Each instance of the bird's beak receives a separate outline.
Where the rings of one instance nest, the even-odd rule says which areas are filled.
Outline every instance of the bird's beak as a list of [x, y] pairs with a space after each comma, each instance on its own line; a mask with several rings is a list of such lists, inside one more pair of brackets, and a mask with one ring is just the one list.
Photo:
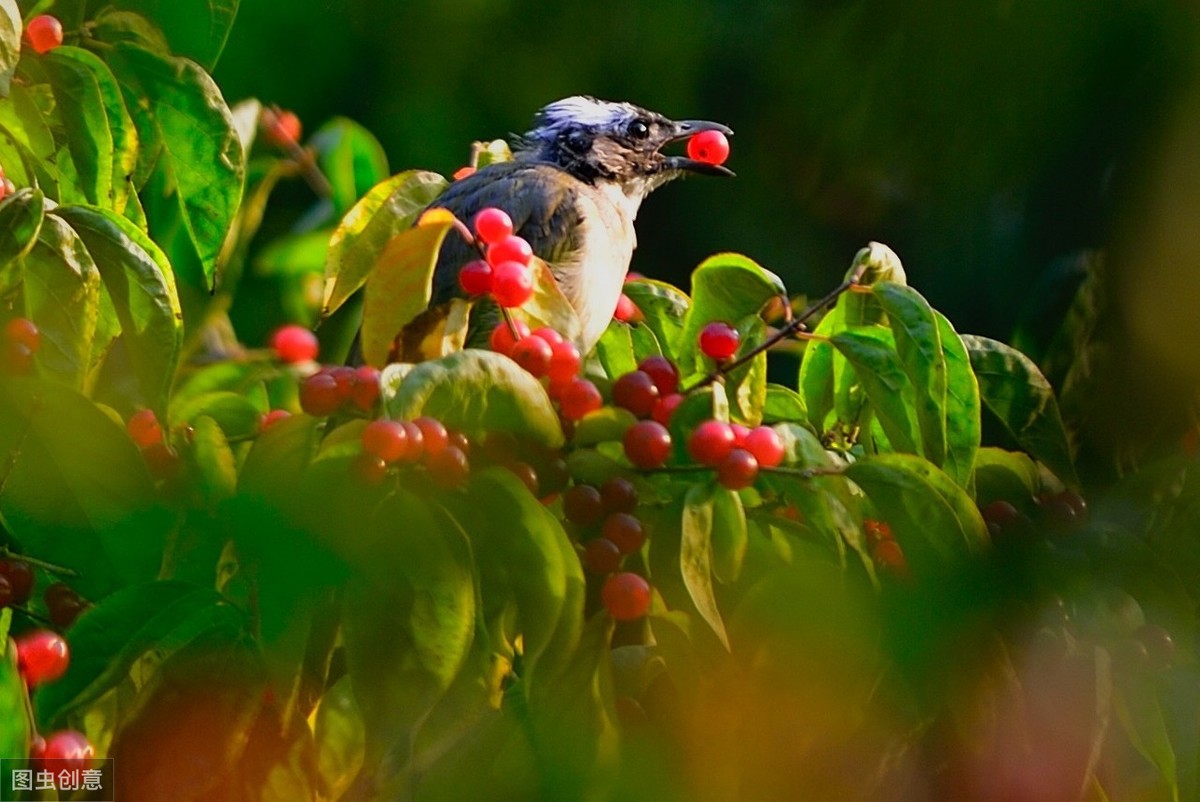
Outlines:
[[[674, 123], [674, 131], [664, 144], [685, 140], [703, 131], [717, 131], [730, 137], [734, 132], [727, 126], [715, 122], [699, 120], [685, 120]], [[704, 175], [732, 177], [736, 174], [724, 166], [702, 162], [683, 156], [668, 156], [666, 160], [667, 169], [686, 171]]]

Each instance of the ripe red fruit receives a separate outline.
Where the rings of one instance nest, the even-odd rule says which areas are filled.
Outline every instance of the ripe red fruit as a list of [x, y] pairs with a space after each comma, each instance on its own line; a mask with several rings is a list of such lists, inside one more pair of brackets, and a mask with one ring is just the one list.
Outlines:
[[735, 437], [732, 427], [727, 423], [715, 420], [708, 420], [697, 426], [690, 436], [687, 445], [688, 451], [694, 460], [704, 465], [715, 466], [725, 459], [735, 447]]
[[684, 396], [678, 393], [674, 393], [658, 399], [650, 416], [656, 421], [664, 425], [669, 425], [671, 418], [675, 410], [684, 401]]
[[885, 540], [893, 540], [893, 534], [889, 524], [885, 522], [869, 518], [863, 520], [863, 528], [869, 543], [874, 545]]
[[571, 342], [563, 341], [552, 345], [552, 352], [551, 359], [547, 374], [551, 382], [557, 384], [565, 384], [578, 374], [582, 364], [582, 359], [577, 347]]
[[376, 486], [382, 483], [387, 475], [388, 465], [383, 459], [371, 453], [365, 452], [357, 456], [353, 464], [354, 473], [365, 485]]
[[39, 329], [30, 319], [20, 317], [9, 320], [4, 329], [4, 337], [9, 342], [22, 344], [28, 348], [31, 353], [35, 353], [39, 350], [41, 337]]
[[491, 350], [509, 357], [517, 341], [529, 335], [530, 331], [528, 325], [519, 320], [513, 320], [513, 327], [518, 335], [514, 337], [507, 323], [502, 321], [494, 328], [490, 338], [490, 344]]
[[619, 298], [613, 316], [616, 320], [627, 323], [637, 323], [644, 319], [644, 316], [633, 300], [623, 293]]
[[355, 369], [348, 366], [336, 366], [327, 368], [324, 370], [334, 378], [340, 405], [347, 403], [352, 397], [355, 380]]
[[644, 528], [638, 518], [627, 513], [620, 512], [609, 515], [605, 520], [602, 530], [602, 537], [616, 545], [623, 555], [632, 553], [640, 549], [645, 540]]
[[365, 412], [370, 412], [374, 407], [380, 395], [380, 389], [379, 382], [380, 374], [378, 370], [371, 366], [361, 366], [354, 370], [351, 392], [351, 398], [355, 406]]
[[731, 424], [731, 428], [734, 434], [734, 443], [735, 447], [741, 448], [745, 446], [746, 439], [751, 430], [746, 426], [738, 424]]
[[599, 391], [591, 381], [577, 377], [570, 380], [562, 390], [560, 397], [560, 410], [563, 416], [569, 420], [578, 420], [588, 414], [601, 408], [603, 400]]
[[602, 537], [589, 540], [584, 546], [583, 563], [590, 572], [597, 575], [605, 575], [610, 574], [618, 570], [622, 556], [621, 550], [613, 543]]
[[292, 416], [288, 410], [280, 409], [274, 409], [262, 415], [259, 424], [259, 431], [263, 432], [280, 421]]
[[66, 641], [58, 634], [49, 630], [39, 630], [16, 639], [18, 660], [20, 670], [28, 686], [32, 688], [59, 678], [66, 672], [69, 662], [69, 651]]
[[556, 345], [564, 342], [563, 336], [556, 330], [548, 326], [542, 326], [532, 332], [533, 336], [539, 337], [552, 347]]
[[29, 564], [20, 560], [0, 560], [0, 576], [9, 583], [11, 594], [11, 603], [22, 604], [32, 596], [35, 582], [35, 575]]
[[741, 445], [754, 456], [760, 467], [776, 467], [782, 463], [785, 455], [784, 445], [778, 433], [774, 428], [767, 426], [759, 426], [749, 432]]
[[63, 44], [63, 29], [59, 20], [53, 16], [44, 14], [33, 18], [26, 27], [23, 34], [36, 53], [43, 54]]
[[452, 178], [456, 181], [469, 177], [477, 171], [477, 168], [468, 165], [460, 168], [452, 174]]
[[612, 388], [612, 401], [614, 405], [628, 410], [638, 417], [646, 417], [650, 415], [659, 396], [659, 392], [651, 376], [639, 370], [623, 375], [617, 379]]
[[749, 451], [739, 448], [735, 448], [716, 466], [718, 482], [730, 490], [738, 490], [752, 485], [757, 477], [759, 469], [759, 463]]
[[591, 485], [581, 484], [568, 489], [563, 495], [563, 508], [566, 519], [575, 524], [582, 526], [589, 526], [599, 521], [604, 514], [604, 508], [600, 491]]
[[421, 416], [411, 422], [421, 431], [424, 452], [427, 456], [438, 453], [449, 445], [449, 434], [446, 428], [440, 421], [428, 416]]
[[445, 489], [453, 489], [459, 487], [467, 478], [469, 474], [469, 464], [467, 456], [457, 448], [449, 446], [436, 454], [430, 455], [425, 464], [431, 478], [437, 485]]
[[898, 543], [894, 540], [886, 539], [879, 542], [875, 547], [872, 553], [875, 563], [882, 569], [900, 578], [908, 576], [908, 568], [906, 559]]
[[450, 431], [448, 435], [447, 445], [455, 447], [469, 456], [471, 452], [471, 444], [469, 439], [464, 433], [460, 432]]
[[163, 441], [163, 431], [153, 410], [143, 409], [131, 415], [126, 424], [127, 431], [136, 444], [142, 449]]
[[475, 260], [468, 263], [461, 268], [459, 274], [459, 282], [463, 290], [470, 295], [484, 295], [490, 293], [493, 288], [493, 267], [484, 260]]
[[521, 461], [513, 461], [506, 466], [510, 471], [519, 478], [532, 495], [536, 497], [539, 495], [539, 483], [536, 470], [528, 463]]
[[271, 346], [280, 360], [291, 364], [315, 360], [319, 351], [319, 344], [315, 334], [305, 327], [297, 325], [285, 325], [274, 332], [271, 341]]
[[487, 248], [487, 260], [494, 268], [506, 262], [515, 262], [523, 267], [527, 267], [532, 259], [533, 253], [530, 245], [523, 237], [511, 235], [498, 240]]
[[622, 477], [613, 477], [605, 482], [600, 488], [600, 494], [605, 511], [609, 513], [632, 513], [636, 510], [638, 502], [638, 493], [636, 488], [629, 480]]
[[3, 369], [5, 373], [14, 376], [24, 376], [29, 374], [33, 367], [33, 353], [24, 343], [5, 342], [4, 346], [3, 359]]
[[984, 506], [981, 512], [984, 521], [990, 524], [995, 524], [1002, 529], [1013, 524], [1020, 518], [1021, 514], [1013, 504], [1004, 500], [995, 500]]
[[[46, 604], [51, 622], [60, 629], [66, 629], [70, 627], [85, 607], [85, 602], [74, 589], [62, 582], [55, 582], [48, 586], [43, 593], [43, 598]], [[156, 446], [152, 449], [164, 446]]]
[[731, 357], [736, 353], [740, 339], [737, 329], [727, 323], [718, 321], [707, 324], [700, 333], [699, 344], [702, 353], [715, 360], [722, 361]]
[[652, 356], [644, 359], [638, 364], [638, 369], [651, 377], [660, 395], [666, 396], [677, 392], [680, 380], [680, 374], [676, 365], [664, 356]]
[[365, 452], [389, 463], [397, 461], [406, 455], [409, 450], [409, 445], [406, 427], [400, 422], [383, 419], [372, 421], [362, 432], [362, 444]]
[[612, 574], [604, 583], [601, 593], [602, 603], [611, 616], [618, 621], [630, 621], [643, 617], [649, 610], [651, 599], [651, 589], [646, 580], [637, 574], [627, 572]]
[[532, 334], [517, 342], [512, 351], [511, 358], [525, 370], [534, 376], [539, 378], [546, 375], [549, 369], [553, 355], [552, 346], [540, 337]]
[[626, 457], [637, 467], [643, 469], [661, 468], [671, 454], [671, 439], [668, 430], [661, 424], [655, 421], [641, 421], [627, 429], [623, 439], [623, 446]]
[[276, 147], [287, 150], [297, 143], [302, 133], [302, 125], [297, 115], [289, 110], [283, 110], [264, 115], [265, 128], [264, 135], [268, 142]]
[[474, 226], [477, 236], [484, 244], [491, 245], [500, 242], [513, 234], [513, 223], [509, 215], [501, 209], [494, 207], [484, 209], [477, 214], [474, 220]]
[[408, 449], [401, 459], [406, 462], [416, 462], [421, 459], [425, 453], [424, 430], [414, 422], [410, 421], [403, 421], [399, 423], [404, 429], [407, 435], [408, 441]]
[[718, 131], [710, 130], [698, 133], [689, 139], [687, 145], [687, 153], [690, 158], [705, 163], [715, 165], [721, 165], [727, 160], [730, 152], [730, 145], [726, 135]]
[[[39, 758], [43, 761], [68, 761], [53, 764], [54, 769], [83, 770], [89, 766], [95, 754], [94, 748], [83, 733], [72, 730], [64, 730], [53, 733], [46, 738], [44, 747]], [[42, 763], [43, 767], [50, 764]]]
[[533, 293], [533, 278], [532, 271], [524, 265], [514, 261], [504, 261], [494, 265], [492, 275], [493, 281], [492, 294], [497, 304], [505, 308], [511, 308], [520, 306], [530, 299]]
[[303, 411], [315, 417], [324, 417], [332, 414], [338, 410], [342, 403], [343, 398], [336, 378], [328, 372], [320, 372], [308, 377], [299, 385], [299, 399]]

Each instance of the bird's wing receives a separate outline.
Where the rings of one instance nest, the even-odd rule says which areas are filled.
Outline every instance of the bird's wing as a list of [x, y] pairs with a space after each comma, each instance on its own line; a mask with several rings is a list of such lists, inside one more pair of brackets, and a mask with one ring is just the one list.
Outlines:
[[[581, 245], [579, 232], [582, 219], [577, 202], [580, 185], [577, 179], [551, 165], [525, 162], [504, 162], [486, 166], [467, 178], [455, 182], [430, 206], [446, 208], [469, 226], [476, 214], [484, 208], [497, 207], [508, 213], [513, 222], [515, 233], [527, 240], [536, 256], [551, 264], [568, 262]], [[434, 278], [433, 305], [441, 304], [462, 293], [457, 280], [459, 269], [469, 261], [479, 258], [478, 252], [459, 237], [451, 234], [442, 245]]]

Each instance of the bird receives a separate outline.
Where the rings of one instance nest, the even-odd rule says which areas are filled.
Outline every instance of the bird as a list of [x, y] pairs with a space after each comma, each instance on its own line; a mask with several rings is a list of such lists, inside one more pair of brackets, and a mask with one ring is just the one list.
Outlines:
[[[643, 200], [658, 187], [687, 174], [733, 177], [731, 170], [681, 155], [665, 155], [661, 148], [708, 130], [732, 136], [733, 131], [721, 123], [699, 120], [674, 120], [628, 102], [613, 102], [582, 95], [557, 100], [539, 110], [529, 131], [512, 139], [513, 159], [490, 164], [453, 184], [428, 207], [445, 209], [469, 223], [482, 208], [499, 207], [511, 217], [515, 233], [528, 241], [535, 256], [545, 261], [580, 323], [579, 346], [586, 352], [598, 341], [614, 315], [637, 243], [634, 222]], [[461, 268], [480, 254], [462, 238], [452, 237], [443, 242], [434, 273], [431, 309], [463, 295], [457, 279]], [[480, 316], [494, 322], [497, 313], [494, 308]], [[483, 329], [472, 316], [476, 336]]]

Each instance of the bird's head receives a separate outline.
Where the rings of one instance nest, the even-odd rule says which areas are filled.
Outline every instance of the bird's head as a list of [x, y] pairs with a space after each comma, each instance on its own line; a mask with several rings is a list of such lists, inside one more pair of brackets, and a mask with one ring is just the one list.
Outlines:
[[673, 121], [659, 114], [629, 103], [602, 101], [588, 96], [573, 96], [547, 105], [536, 116], [533, 129], [517, 140], [517, 157], [554, 164], [588, 183], [604, 181], [617, 183], [631, 196], [643, 197], [658, 186], [686, 173], [725, 176], [734, 175], [727, 168], [702, 162], [680, 155], [666, 155], [660, 151], [665, 145], [686, 139], [702, 131], [715, 130], [728, 135], [733, 131], [720, 123], [694, 120]]

